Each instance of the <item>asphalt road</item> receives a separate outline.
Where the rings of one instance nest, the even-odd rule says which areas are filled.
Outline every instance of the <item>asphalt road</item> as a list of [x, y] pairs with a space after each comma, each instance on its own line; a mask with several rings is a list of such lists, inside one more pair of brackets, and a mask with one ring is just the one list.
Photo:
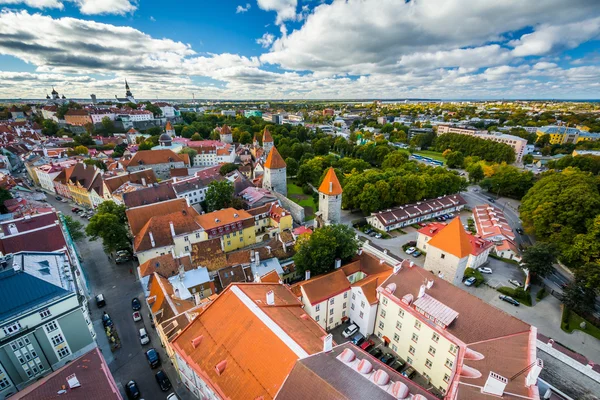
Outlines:
[[[168, 375], [179, 399], [191, 399], [192, 397], [181, 383], [175, 370], [163, 349], [155, 330], [150, 325], [149, 313], [140, 284], [136, 277], [134, 262], [117, 265], [104, 253], [101, 240], [90, 241], [86, 238], [77, 243], [80, 254], [83, 259], [83, 267], [92, 295], [90, 310], [97, 336], [97, 342], [125, 399], [124, 385], [130, 380], [136, 380], [144, 400], [164, 400], [173, 390], [162, 393], [154, 377], [158, 369], [150, 369], [144, 352], [152, 346], [159, 352], [162, 363], [161, 367]], [[101, 322], [103, 311], [107, 312], [113, 321], [121, 341], [121, 348], [111, 353]], [[48, 202], [58, 210], [87, 225], [88, 221], [79, 217], [71, 212], [72, 204], [56, 201], [53, 196], [48, 195]], [[133, 322], [131, 300], [136, 296], [142, 304], [142, 322]], [[139, 339], [139, 331], [140, 327], [145, 327], [151, 339], [150, 345], [141, 346]], [[98, 309], [92, 297], [101, 292], [106, 300], [106, 307]]]

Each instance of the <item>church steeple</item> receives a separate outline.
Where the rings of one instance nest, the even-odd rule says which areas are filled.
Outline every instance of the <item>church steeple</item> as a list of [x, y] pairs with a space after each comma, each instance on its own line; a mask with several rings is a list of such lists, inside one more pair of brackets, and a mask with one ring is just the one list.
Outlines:
[[125, 82], [126, 96], [127, 98], [132, 97], [133, 97], [132, 92], [131, 93], [130, 88], [126, 79], [125, 78]]

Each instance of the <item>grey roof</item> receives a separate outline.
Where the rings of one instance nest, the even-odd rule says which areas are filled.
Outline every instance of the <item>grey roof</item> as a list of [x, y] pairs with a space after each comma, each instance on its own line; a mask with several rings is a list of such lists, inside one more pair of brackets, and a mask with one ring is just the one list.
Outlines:
[[70, 295], [71, 293], [64, 289], [24, 272], [15, 270], [9, 267], [9, 269], [0, 272], [0, 321], [7, 319], [35, 307], [48, 303], [53, 300]]

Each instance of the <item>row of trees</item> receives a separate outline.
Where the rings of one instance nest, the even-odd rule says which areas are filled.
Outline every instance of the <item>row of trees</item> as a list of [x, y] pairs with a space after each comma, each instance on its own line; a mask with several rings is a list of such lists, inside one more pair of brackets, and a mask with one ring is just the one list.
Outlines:
[[436, 136], [433, 147], [438, 151], [443, 152], [448, 149], [461, 152], [465, 156], [476, 156], [486, 161], [500, 163], [505, 162], [509, 164], [515, 162], [515, 155], [512, 147], [505, 144], [483, 139], [473, 136], [449, 133]]

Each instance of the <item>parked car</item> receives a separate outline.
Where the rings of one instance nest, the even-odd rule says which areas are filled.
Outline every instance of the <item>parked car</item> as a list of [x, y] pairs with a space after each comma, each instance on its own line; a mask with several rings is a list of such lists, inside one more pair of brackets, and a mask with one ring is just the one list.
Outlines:
[[141, 395], [139, 388], [134, 380], [130, 380], [125, 386], [125, 390], [128, 398], [131, 399], [138, 399], [142, 396]]
[[521, 235], [525, 234], [524, 233], [523, 229], [521, 228], [516, 228], [516, 232]]
[[100, 308], [104, 307], [106, 304], [103, 294], [97, 294], [95, 298], [97, 307]]
[[360, 333], [361, 332], [357, 333], [352, 337], [351, 342], [358, 346], [364, 342], [365, 341], [365, 337]]
[[416, 250], [416, 248], [414, 247], [410, 247], [405, 250], [405, 253], [410, 255], [411, 254], [415, 252]]
[[379, 360], [388, 365], [390, 365], [395, 361], [395, 357], [390, 353], [385, 353]]
[[166, 400], [178, 400], [178, 398], [175, 393], [172, 393], [168, 395]]
[[482, 273], [488, 274], [492, 274], [493, 272], [491, 268], [487, 267], [478, 267], [477, 270]]
[[120, 264], [131, 261], [129, 256], [117, 256], [115, 260], [116, 265], [117, 264]]
[[405, 364], [402, 360], [398, 358], [393, 362], [390, 365], [391, 368], [399, 372], [401, 371]]
[[64, 198], [60, 200], [61, 202], [66, 203], [68, 202], [68, 200]]
[[117, 256], [121, 256], [130, 257], [131, 255], [129, 251], [127, 250], [118, 250], [116, 253]]
[[373, 340], [367, 339], [369, 340], [364, 341], [360, 346], [360, 348], [368, 352], [369, 351], [373, 348], [375, 344]]
[[402, 375], [410, 379], [415, 375], [416, 371], [413, 367], [408, 367], [404, 372], [403, 370]]
[[505, 295], [499, 295], [499, 299], [500, 299], [511, 304], [515, 306], [520, 306], [520, 303], [516, 300], [509, 296]]
[[138, 311], [134, 311], [132, 315], [134, 322], [137, 322], [142, 320], [142, 317], [140, 312]]
[[74, 207], [70, 210], [74, 213], [78, 213], [77, 212], [81, 211], [81, 209], [77, 207]]
[[509, 279], [509, 283], [510, 283], [515, 286], [518, 287], [523, 287], [523, 284], [520, 282], [514, 279]]
[[351, 337], [353, 335], [358, 332], [359, 328], [356, 324], [353, 323], [347, 327], [342, 333], [342, 336], [345, 338]]
[[[139, 331], [140, 341], [142, 345], [148, 344], [150, 341], [150, 339], [146, 332], [145, 328], [140, 328]], [[153, 350], [152, 348], [151, 350]]]
[[170, 381], [168, 377], [164, 371], [160, 370], [156, 373], [155, 377], [160, 387], [163, 392], [168, 391], [170, 390], [172, 386]]
[[379, 239], [383, 236], [379, 233], [377, 233], [375, 236], [375, 238]]
[[417, 250], [418, 251], [414, 251], [411, 255], [416, 258], [417, 258], [423, 254], [421, 252]]
[[495, 201], [496, 200], [491, 197], [489, 197], [487, 198], [489, 202], [494, 203]]
[[103, 326], [106, 327], [114, 325], [108, 313], [104, 312], [102, 318]]
[[373, 356], [373, 357], [378, 359], [383, 355], [383, 351], [382, 350], [378, 348], [375, 348], [368, 352]]
[[157, 351], [153, 348], [151, 348], [145, 352], [146, 357], [149, 364], [152, 369], [157, 368], [160, 364], [160, 357]]
[[373, 232], [373, 230], [369, 228], [365, 230], [364, 233], [367, 234], [371, 234], [369, 233]]
[[139, 300], [139, 299], [134, 297], [131, 301], [132, 309], [135, 311], [137, 311], [141, 309], [141, 304]]
[[427, 224], [422, 222], [420, 222], [417, 224], [421, 227], [423, 227], [427, 226]]
[[471, 277], [467, 279], [464, 282], [465, 285], [467, 286], [471, 286], [476, 282], [476, 278], [475, 277]]
[[374, 231], [370, 233], [369, 234], [370, 237], [375, 237], [377, 234], [378, 233]]
[[61, 201], [63, 199], [59, 196], [57, 196], [54, 198], [58, 201]]

